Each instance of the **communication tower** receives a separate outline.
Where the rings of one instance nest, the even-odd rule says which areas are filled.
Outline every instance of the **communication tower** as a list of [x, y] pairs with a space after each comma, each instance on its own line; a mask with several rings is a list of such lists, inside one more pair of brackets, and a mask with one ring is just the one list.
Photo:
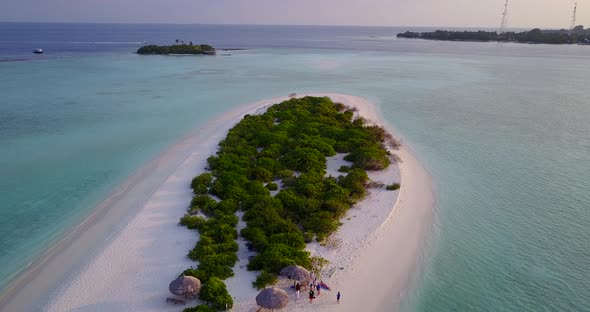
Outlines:
[[502, 17], [500, 27], [498, 33], [499, 36], [504, 35], [506, 32], [506, 28], [508, 20], [508, 1], [510, 0], [506, 0], [503, 13], [502, 12]]
[[571, 23], [569, 30], [569, 34], [571, 35], [573, 31], [576, 26], [576, 21], [577, 5], [577, 1], [574, 6], [574, 8]]

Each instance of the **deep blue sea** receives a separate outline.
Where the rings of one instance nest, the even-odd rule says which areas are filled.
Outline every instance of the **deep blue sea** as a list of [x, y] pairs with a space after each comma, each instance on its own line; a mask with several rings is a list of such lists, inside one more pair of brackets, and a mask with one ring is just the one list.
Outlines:
[[[395, 34], [407, 28], [276, 26], [48, 24], [0, 23], [0, 286], [6, 283], [58, 238], [86, 217], [92, 209], [132, 172], [208, 120], [242, 104], [295, 92], [335, 92], [364, 96], [379, 105], [385, 120], [391, 124], [432, 174], [436, 189], [435, 223], [411, 290], [402, 307], [406, 311], [590, 311], [590, 46], [561, 46], [514, 44], [444, 42], [395, 39]], [[216, 57], [186, 57], [140, 56], [133, 53], [141, 44], [172, 44], [177, 39], [243, 51], [221, 51]], [[44, 55], [32, 55], [34, 48], [44, 48]]]

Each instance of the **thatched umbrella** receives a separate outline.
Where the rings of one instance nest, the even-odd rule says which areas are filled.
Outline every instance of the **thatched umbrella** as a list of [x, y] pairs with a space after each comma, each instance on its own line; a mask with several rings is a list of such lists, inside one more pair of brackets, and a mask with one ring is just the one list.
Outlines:
[[306, 282], [311, 280], [311, 276], [310, 272], [306, 269], [300, 266], [296, 265], [292, 265], [287, 267], [286, 267], [280, 271], [280, 274], [289, 278], [290, 279], [296, 280], [302, 282]]
[[181, 275], [170, 283], [169, 288], [170, 292], [175, 295], [189, 297], [196, 297], [201, 287], [201, 283], [200, 280], [194, 277], [190, 276]]
[[260, 307], [273, 310], [276, 309], [282, 309], [287, 305], [289, 301], [287, 292], [281, 289], [275, 288], [266, 288], [259, 293], [256, 297], [256, 302]]

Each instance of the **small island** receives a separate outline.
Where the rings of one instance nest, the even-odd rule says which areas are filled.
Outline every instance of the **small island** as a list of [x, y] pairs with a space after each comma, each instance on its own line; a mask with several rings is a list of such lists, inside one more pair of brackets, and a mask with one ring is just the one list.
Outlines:
[[570, 30], [543, 30], [536, 28], [530, 31], [520, 32], [511, 32], [499, 33], [495, 31], [459, 31], [437, 30], [433, 32], [415, 32], [407, 31], [396, 35], [399, 38], [424, 39], [429, 40], [454, 41], [489, 42], [509, 42], [526, 43], [549, 44], [590, 44], [590, 29], [584, 29], [584, 26], [580, 25]]
[[[246, 115], [219, 143], [219, 151], [207, 159], [207, 170], [194, 178], [191, 183], [194, 195], [186, 215], [180, 220], [180, 224], [199, 233], [199, 240], [187, 258], [199, 262], [198, 267], [185, 270], [182, 275], [195, 277], [204, 284], [199, 294], [202, 304], [184, 310], [184, 312], [230, 310], [234, 303], [224, 281], [234, 275], [234, 267], [238, 261], [238, 236], [243, 237], [249, 250], [257, 253], [250, 260], [246, 269], [260, 273], [251, 286], [260, 289], [275, 284], [282, 269], [295, 264], [318, 274], [328, 261], [305, 250], [308, 243], [324, 241], [342, 225], [340, 220], [348, 210], [368, 195], [369, 188], [395, 191], [401, 186], [397, 183], [386, 185], [370, 180], [367, 171], [382, 171], [399, 159], [391, 152], [400, 148], [400, 143], [382, 127], [368, 124], [364, 118], [355, 115], [356, 109], [332, 101], [329, 97], [293, 98], [270, 107], [261, 115]], [[351, 165], [340, 166], [338, 178], [327, 173], [327, 158], [339, 155]]]
[[144, 55], [207, 55], [216, 55], [216, 49], [210, 45], [205, 44], [195, 45], [191, 42], [189, 44], [185, 44], [184, 41], [180, 42], [177, 40], [175, 45], [164, 46], [152, 45], [143, 46], [137, 50], [137, 54]]

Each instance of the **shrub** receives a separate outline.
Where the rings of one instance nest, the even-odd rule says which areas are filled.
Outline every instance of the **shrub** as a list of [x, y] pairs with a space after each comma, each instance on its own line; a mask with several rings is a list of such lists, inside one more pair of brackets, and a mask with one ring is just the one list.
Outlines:
[[257, 277], [255, 281], [251, 284], [259, 290], [265, 288], [266, 286], [275, 284], [277, 280], [277, 276], [274, 274], [267, 271], [263, 270]]
[[272, 181], [273, 177], [273, 173], [265, 168], [256, 167], [249, 170], [249, 179], [253, 180], [257, 180], [263, 182], [268, 182]]
[[191, 269], [184, 270], [182, 274], [186, 276], [192, 276], [197, 278], [203, 283], [205, 283], [208, 279], [208, 277], [207, 272], [197, 269]]
[[210, 190], [213, 195], [216, 195], [222, 197], [224, 193], [224, 186], [222, 182], [216, 179], [211, 188], [211, 190]]
[[[230, 251], [226, 252], [215, 253], [215, 252], [207, 254], [200, 258], [200, 263], [199, 267], [206, 265], [221, 265], [226, 266], [230, 268], [233, 267], [238, 260], [238, 256], [237, 256], [235, 251], [231, 247]], [[220, 279], [225, 279], [221, 275], [215, 274], [211, 274], [222, 278]]]
[[382, 170], [386, 168], [390, 165], [390, 160], [386, 150], [382, 148], [376, 147], [361, 147], [350, 153], [343, 158], [354, 163], [354, 167], [363, 169], [368, 170]]
[[309, 216], [303, 223], [304, 228], [310, 230], [314, 232], [318, 235], [318, 240], [322, 240], [323, 237], [331, 233], [337, 229], [339, 224], [332, 214], [326, 211], [320, 211]]
[[362, 127], [367, 123], [365, 119], [363, 117], [359, 117], [357, 118], [353, 121], [353, 125], [356, 127]]
[[264, 149], [259, 153], [259, 157], [263, 158], [266, 157], [270, 158], [274, 160], [279, 158], [281, 154], [281, 146], [280, 144], [276, 144], [272, 143], [268, 147]]
[[[302, 135], [298, 140], [292, 143], [294, 145], [297, 147], [304, 147], [313, 149], [318, 151], [322, 153], [323, 155], [328, 157], [336, 155], [336, 152], [333, 147], [335, 141], [330, 139], [319, 137], [321, 136], [314, 136]], [[317, 125], [313, 125], [314, 129]]]
[[338, 218], [342, 217], [345, 213], [350, 207], [346, 202], [343, 202], [335, 200], [328, 200], [324, 202], [323, 201], [322, 208], [330, 212], [335, 216]]
[[324, 189], [326, 190], [322, 199], [326, 201], [335, 201], [346, 204], [350, 196], [350, 190], [344, 188], [338, 184], [336, 180], [330, 180], [326, 179], [324, 182]]
[[[261, 157], [256, 160], [255, 166], [259, 168], [263, 168], [269, 172], [273, 173], [273, 174], [278, 172], [280, 171], [282, 167], [280, 162], [275, 159], [278, 159], [280, 155], [280, 145], [276, 145], [275, 149], [277, 149], [279, 153], [273, 157]], [[285, 140], [287, 139], [287, 135], [285, 132]]]
[[324, 258], [317, 256], [313, 256], [315, 257], [311, 257], [311, 271], [312, 271], [317, 275], [315, 276], [320, 276], [324, 268], [325, 267], [330, 264], [330, 263], [331, 262]]
[[272, 182], [271, 182], [266, 185], [266, 188], [271, 191], [275, 191], [279, 189], [278, 185], [276, 183]]
[[194, 194], [207, 194], [209, 192], [209, 188], [205, 185], [203, 184], [199, 184], [195, 186], [194, 185], [193, 190]]
[[195, 216], [186, 215], [180, 219], [180, 225], [184, 226], [190, 229], [198, 229], [202, 227], [205, 224], [206, 220], [201, 217]]
[[297, 178], [294, 176], [290, 176], [292, 177], [289, 177], [282, 179], [282, 182], [283, 186], [287, 187], [291, 187], [296, 185], [295, 184], [297, 183]]
[[204, 173], [194, 178], [191, 182], [191, 187], [195, 190], [197, 186], [202, 185], [200, 186], [210, 187], [212, 186], [213, 176], [211, 173]]
[[277, 174], [278, 178], [282, 179], [286, 179], [290, 178], [294, 176], [294, 172], [290, 170], [282, 170]]
[[235, 241], [231, 241], [217, 244], [213, 243], [212, 244], [210, 239], [205, 238], [198, 241], [196, 246], [189, 254], [189, 258], [197, 260], [205, 258], [209, 256], [214, 256], [219, 257], [225, 254], [225, 257], [229, 257], [227, 261], [227, 265], [233, 266], [234, 261], [231, 260], [235, 257], [237, 259], [234, 253], [238, 251], [238, 245]]
[[269, 240], [271, 244], [282, 244], [298, 249], [304, 249], [306, 245], [305, 240], [303, 234], [299, 231], [293, 232], [276, 234], [272, 235]]
[[398, 183], [394, 183], [390, 185], [387, 185], [386, 189], [391, 191], [395, 190], [398, 190], [400, 188], [400, 184]]
[[344, 173], [348, 173], [351, 169], [351, 167], [347, 166], [342, 166], [337, 170], [340, 172]]
[[241, 230], [241, 234], [245, 239], [249, 241], [249, 245], [248, 246], [250, 250], [261, 251], [266, 247], [268, 243], [266, 235], [262, 229], [255, 227], [249, 226]]
[[228, 278], [234, 276], [234, 272], [233, 272], [232, 268], [225, 265], [211, 262], [204, 262], [199, 265], [199, 267], [195, 273], [199, 273], [200, 277], [197, 277], [204, 282], [210, 281], [213, 278], [217, 278], [223, 280]]
[[237, 238], [237, 232], [233, 226], [229, 224], [221, 223], [216, 224], [207, 222], [201, 230], [202, 237], [207, 236], [214, 240], [216, 242], [225, 242], [232, 241]]
[[326, 159], [324, 155], [316, 149], [308, 148], [297, 148], [285, 154], [282, 160], [286, 167], [292, 170], [306, 172], [308, 171], [321, 172], [326, 169]]
[[349, 190], [351, 198], [355, 200], [361, 199], [365, 196], [366, 192], [365, 188], [369, 180], [369, 178], [365, 171], [361, 169], [353, 169], [345, 176], [339, 178], [339, 184], [344, 188]]
[[238, 222], [238, 220], [234, 213], [239, 209], [239, 205], [237, 200], [233, 199], [225, 199], [217, 203], [215, 210], [215, 215], [220, 218], [223, 217], [224, 223], [232, 224], [234, 227]]
[[197, 195], [195, 196], [194, 196], [191, 202], [191, 210], [194, 210], [201, 209], [204, 213], [209, 214], [213, 212], [217, 204], [217, 203], [214, 199], [207, 195]]
[[210, 303], [211, 303], [212, 307], [218, 310], [227, 310], [233, 308], [233, 302], [232, 298], [228, 292], [225, 284], [218, 278], [213, 277], [208, 280], [202, 288], [199, 293], [199, 298]]
[[314, 239], [314, 234], [311, 232], [308, 231], [304, 232], [304, 239], [305, 243], [311, 243]]
[[278, 274], [282, 268], [290, 265], [297, 264], [306, 267], [310, 266], [309, 252], [296, 249], [283, 244], [270, 244], [265, 250], [252, 259], [248, 265], [248, 270], [265, 270], [276, 273]]
[[185, 312], [216, 312], [218, 311], [214, 308], [210, 306], [205, 304], [202, 304], [194, 307], [186, 308], [182, 311]]
[[270, 194], [268, 190], [264, 185], [264, 184], [258, 181], [251, 181], [246, 185], [246, 189], [249, 195], [268, 195]]

